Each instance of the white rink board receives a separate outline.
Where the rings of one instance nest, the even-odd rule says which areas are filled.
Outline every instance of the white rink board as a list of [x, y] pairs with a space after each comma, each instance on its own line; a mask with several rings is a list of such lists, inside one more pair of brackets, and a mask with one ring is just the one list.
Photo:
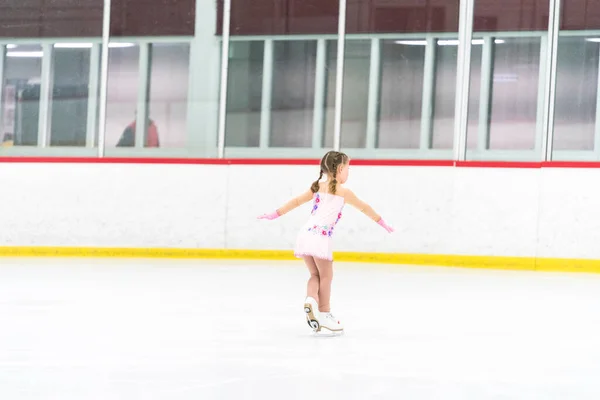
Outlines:
[[[269, 222], [256, 220], [256, 215], [272, 210], [307, 188], [318, 175], [318, 168], [312, 166], [248, 165], [90, 164], [50, 164], [4, 163], [0, 169], [0, 246], [168, 247], [175, 248], [292, 249], [297, 231], [309, 212], [308, 205], [278, 220]], [[352, 208], [346, 207], [335, 238], [337, 251], [386, 252], [429, 254], [587, 258], [600, 258], [600, 249], [595, 238], [600, 227], [600, 169], [525, 169], [426, 167], [352, 166], [348, 186], [377, 210], [398, 232], [390, 235]]]

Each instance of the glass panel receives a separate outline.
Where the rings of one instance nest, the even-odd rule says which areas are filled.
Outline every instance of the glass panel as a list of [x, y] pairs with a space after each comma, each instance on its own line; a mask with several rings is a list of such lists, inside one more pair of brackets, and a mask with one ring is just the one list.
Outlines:
[[437, 32], [458, 32], [459, 1], [446, 1], [428, 2], [409, 0], [388, 0], [384, 1], [362, 0], [347, 0], [347, 19], [346, 30], [348, 34], [357, 33], [414, 33]]
[[425, 40], [386, 40], [382, 42], [381, 67], [381, 75], [379, 133], [376, 148], [392, 148], [415, 149], [420, 147], [420, 138], [423, 90], [424, 64], [426, 46]]
[[[103, 1], [93, 0], [59, 0], [45, 1], [1, 0], [0, 5], [0, 38], [25, 38], [34, 40], [40, 43], [39, 38], [83, 38], [98, 37], [102, 36]], [[113, 0], [113, 4], [122, 2]]]
[[90, 61], [92, 44], [79, 44], [60, 43], [54, 45], [53, 60], [53, 85], [51, 107], [51, 119], [50, 146], [86, 146], [88, 114], [88, 101], [90, 81]]
[[[599, 88], [600, 36], [597, 31], [600, 27], [600, 9], [596, 3], [582, 0], [566, 0], [562, 2], [560, 27], [557, 50], [557, 66], [553, 146], [554, 158], [563, 160], [574, 159], [598, 160], [600, 126], [597, 115]], [[572, 152], [582, 151], [579, 155]]]
[[[185, 148], [187, 140], [187, 114], [189, 63], [189, 44], [166, 43], [162, 44], [154, 43], [151, 50], [150, 81], [150, 92], [148, 110], [148, 115], [150, 122], [147, 135], [146, 147], [177, 148]], [[158, 142], [154, 142], [153, 135], [157, 138]]]
[[326, 42], [327, 46], [327, 55], [324, 67], [324, 72], [326, 84], [325, 89], [325, 96], [326, 96], [323, 116], [325, 129], [324, 147], [328, 148], [332, 148], [335, 128], [335, 117], [336, 95], [337, 70], [338, 66], [337, 61], [337, 54], [338, 40], [329, 40]]
[[274, 62], [272, 96], [272, 106], [270, 142], [270, 147], [311, 147], [312, 141], [315, 89], [317, 41], [275, 41], [274, 46]]
[[539, 71], [540, 55], [540, 38], [507, 38], [503, 39], [496, 39], [494, 43], [494, 59], [493, 64], [490, 129], [490, 149], [519, 149], [534, 150], [536, 141], [536, 124], [538, 104]]
[[[231, 0], [231, 26], [236, 28], [232, 30], [232, 35], [285, 35], [318, 34], [336, 34], [338, 29], [339, 0]], [[223, 0], [218, 0], [217, 32], [221, 35], [222, 27]]]
[[135, 143], [135, 127], [137, 104], [139, 69], [139, 46], [131, 44], [124, 47], [110, 48], [109, 53], [107, 103], [106, 132], [105, 142], [107, 147], [133, 147]]
[[371, 46], [371, 40], [347, 40], [345, 46], [344, 85], [343, 92], [342, 115], [341, 147], [346, 148], [365, 148], [366, 144], [366, 135], [368, 118], [369, 100], [370, 64]]
[[[0, 54], [4, 61], [4, 70], [0, 69], [0, 87], [2, 102], [0, 106], [0, 143], [7, 155], [64, 156], [95, 155], [97, 128], [98, 81], [100, 62], [99, 51], [102, 32], [103, 10], [102, 1], [87, 0], [19, 1], [0, 2], [0, 38], [6, 44], [6, 54]], [[20, 150], [18, 146], [32, 146]], [[6, 149], [13, 146], [18, 148]]]
[[230, 43], [230, 51], [228, 83], [226, 133], [226, 146], [253, 147], [258, 147], [260, 143], [261, 115], [264, 57], [264, 41], [239, 42], [235, 41]]
[[3, 146], [36, 146], [38, 142], [38, 130], [40, 106], [40, 87], [43, 52], [41, 45], [8, 45], [6, 51], [3, 88], [3, 115], [2, 140]]
[[452, 40], [438, 40], [436, 48], [435, 67], [433, 118], [432, 148], [437, 149], [452, 149], [453, 145], [455, 104], [456, 90], [456, 82], [458, 51], [458, 39]]
[[596, 30], [600, 29], [600, 9], [597, 2], [588, 0], [563, 0], [562, 3], [560, 27], [560, 30]]
[[554, 150], [594, 150], [594, 144], [598, 83], [599, 49], [599, 42], [593, 42], [594, 38], [580, 37], [559, 37], [558, 46], [557, 75], [554, 132]]
[[541, 31], [546, 31], [548, 28], [549, 0], [505, 0], [501, 1], [495, 0], [475, 0], [473, 28], [474, 32]]
[[[111, 37], [140, 37], [163, 36], [193, 36], [195, 24], [194, 15], [203, 18], [210, 18], [214, 22], [214, 1], [197, 0], [156, 1], [140, 0], [111, 0]], [[212, 14], [196, 13], [196, 1], [202, 1], [206, 3], [211, 3]], [[101, 8], [103, 1], [97, 0], [82, 0], [93, 3]], [[75, 0], [57, 0], [73, 4]]]
[[[185, 149], [193, 148], [196, 156], [210, 157], [216, 154], [216, 147], [220, 62], [220, 39], [215, 36], [217, 3], [185, 0], [173, 4], [139, 9], [144, 0], [117, 2], [113, 0], [110, 31], [107, 101], [106, 130], [102, 132], [107, 148], [119, 155], [131, 155], [128, 150], [115, 147], [153, 147]], [[0, 105], [0, 140], [3, 146], [76, 147], [72, 149], [48, 149], [50, 155], [93, 155], [98, 142], [101, 42], [103, 11], [102, 1], [53, 0], [36, 6], [13, 0], [15, 7], [3, 7], [0, 37], [6, 43], [12, 43], [2, 55], [0, 90], [4, 99]], [[138, 139], [135, 134], [136, 125], [151, 120], [149, 129], [138, 129]], [[32, 149], [11, 151], [15, 154], [44, 154]], [[153, 44], [133, 37], [157, 37]], [[194, 37], [193, 48], [186, 42]]]
[[[534, 150], [539, 145], [538, 128], [538, 109], [541, 104], [539, 80], [541, 38], [537, 37], [532, 38], [522, 37], [497, 37], [482, 44], [483, 39], [475, 39], [472, 48], [472, 63], [474, 57], [485, 59], [487, 52], [488, 61], [482, 60], [482, 68], [474, 68], [471, 72], [471, 83], [469, 112], [479, 114], [477, 110], [487, 110], [488, 117], [483, 120], [470, 115], [467, 136], [469, 150], [476, 144], [478, 150]], [[480, 97], [482, 84], [487, 87], [485, 98]], [[483, 56], [474, 49], [481, 48]], [[487, 66], [488, 70], [482, 70], [483, 66]]]
[[481, 43], [483, 39], [476, 39], [472, 42], [477, 43], [471, 47], [471, 65], [470, 84], [467, 127], [467, 149], [476, 149], [478, 141], [479, 118], [480, 108], [480, 95], [481, 89], [482, 67], [483, 46]]
[[[441, 39], [437, 41], [436, 55], [433, 115], [432, 149], [452, 149], [454, 141], [454, 121], [456, 98], [456, 85], [458, 50], [458, 39]], [[468, 141], [467, 145], [470, 149], [476, 146], [479, 111], [479, 101], [481, 70], [482, 47], [480, 39], [473, 41], [474, 45], [471, 50], [471, 75], [468, 117]]]
[[[454, 103], [456, 84], [457, 40], [441, 33], [458, 33], [459, 11], [459, 2], [421, 3], [409, 0], [388, 0], [380, 3], [370, 0], [347, 0], [346, 32], [350, 35], [354, 34], [373, 35], [366, 40], [358, 40], [349, 35], [346, 42], [343, 117], [341, 146], [350, 148], [423, 150], [428, 149], [448, 149], [452, 147], [453, 137]], [[373, 34], [387, 34], [385, 40]], [[399, 34], [396, 38], [390, 34]]]
[[[506, 159], [516, 158], [541, 159], [543, 96], [544, 87], [540, 85], [540, 70], [546, 60], [541, 58], [541, 52], [546, 50], [546, 46], [542, 47], [542, 37], [546, 34], [548, 26], [549, 4], [548, 0], [534, 0], [527, 2], [512, 0], [501, 2], [490, 0], [475, 0], [473, 25], [472, 62], [474, 57], [481, 58], [481, 67], [472, 64], [467, 140], [467, 158], [502, 157]], [[495, 32], [494, 36], [477, 34], [482, 32]], [[503, 152], [487, 153], [488, 150]]]

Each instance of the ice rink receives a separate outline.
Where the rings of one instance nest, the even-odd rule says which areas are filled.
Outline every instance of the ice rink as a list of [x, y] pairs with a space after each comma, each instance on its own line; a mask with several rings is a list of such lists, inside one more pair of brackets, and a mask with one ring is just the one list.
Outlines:
[[189, 399], [461, 399], [600, 399], [600, 276], [400, 266], [335, 264], [332, 306], [334, 314], [345, 323], [346, 331], [342, 337], [315, 337], [306, 324], [303, 309], [307, 273], [302, 262], [246, 262], [150, 260], [2, 259], [0, 267], [0, 399], [112, 400]]

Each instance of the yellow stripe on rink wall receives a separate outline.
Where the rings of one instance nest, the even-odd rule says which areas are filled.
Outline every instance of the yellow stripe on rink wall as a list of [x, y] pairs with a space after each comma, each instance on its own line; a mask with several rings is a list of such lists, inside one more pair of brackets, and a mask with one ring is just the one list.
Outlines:
[[[571, 272], [600, 273], [600, 260], [520, 257], [416, 254], [381, 253], [340, 252], [336, 252], [334, 256], [336, 262], [352, 262], [390, 264], [457, 267], [469, 268], [538, 271]], [[287, 250], [254, 250], [232, 249], [182, 249], [160, 248], [112, 248], [90, 247], [19, 247], [0, 247], [0, 257], [80, 257], [103, 258], [161, 258], [184, 259], [226, 259], [249, 260], [296, 260], [292, 252]]]

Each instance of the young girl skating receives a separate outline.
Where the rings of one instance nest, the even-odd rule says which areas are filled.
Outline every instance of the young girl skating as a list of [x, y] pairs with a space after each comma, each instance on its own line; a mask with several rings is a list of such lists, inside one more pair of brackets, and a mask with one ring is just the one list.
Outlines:
[[[319, 177], [306, 192], [293, 199], [272, 213], [263, 215], [258, 218], [273, 220], [308, 202], [313, 200], [313, 206], [309, 219], [299, 232], [294, 252], [295, 256], [304, 260], [310, 272], [307, 288], [307, 295], [304, 306], [308, 323], [315, 332], [319, 332], [323, 328], [333, 332], [343, 331], [343, 324], [332, 315], [330, 308], [331, 285], [333, 273], [332, 264], [333, 260], [332, 239], [334, 228], [342, 216], [341, 212], [346, 202], [358, 209], [389, 232], [393, 232], [393, 228], [387, 225], [371, 206], [362, 201], [350, 190], [342, 186], [348, 179], [350, 158], [345, 154], [335, 151], [329, 151], [321, 160]], [[320, 182], [324, 174], [328, 177], [326, 182]]]

